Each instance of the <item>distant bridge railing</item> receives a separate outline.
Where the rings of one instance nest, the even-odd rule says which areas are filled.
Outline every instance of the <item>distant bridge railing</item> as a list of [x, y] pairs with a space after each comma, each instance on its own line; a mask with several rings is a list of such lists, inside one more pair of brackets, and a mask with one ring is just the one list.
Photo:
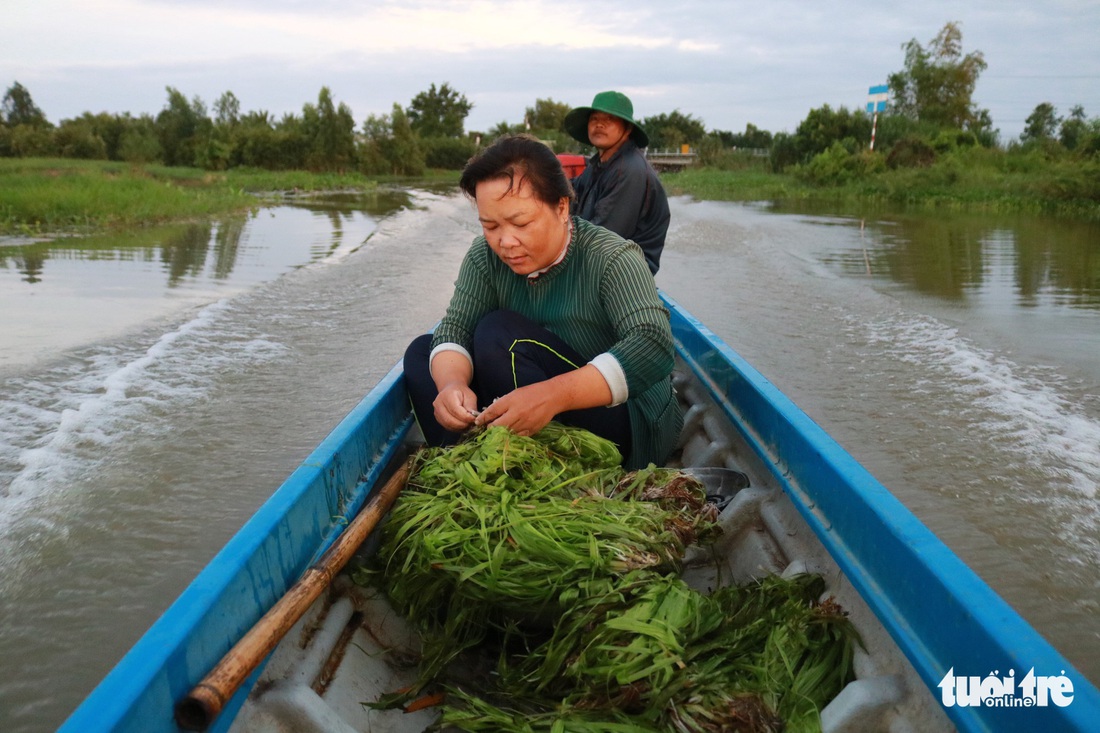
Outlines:
[[[661, 149], [646, 149], [646, 156], [652, 166], [659, 171], [666, 171], [679, 170], [696, 164], [698, 157], [694, 149], [686, 145], [679, 148]], [[733, 148], [732, 151], [741, 154], [754, 157], [768, 157], [770, 151], [766, 148]]]
[[678, 149], [646, 149], [646, 157], [654, 168], [659, 171], [679, 170], [693, 165], [697, 159], [697, 154], [690, 148], [686, 146]]

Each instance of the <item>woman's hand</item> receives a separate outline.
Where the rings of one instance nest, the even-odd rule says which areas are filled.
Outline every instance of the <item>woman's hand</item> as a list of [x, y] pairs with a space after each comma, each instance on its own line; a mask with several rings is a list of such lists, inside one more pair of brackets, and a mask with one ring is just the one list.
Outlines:
[[497, 399], [480, 413], [474, 422], [478, 425], [504, 426], [519, 435], [529, 436], [538, 432], [560, 412], [555, 401], [555, 391], [548, 380], [519, 388]]
[[438, 392], [433, 404], [434, 414], [437, 422], [445, 429], [452, 432], [460, 432], [472, 425], [477, 412], [477, 398], [470, 386], [472, 375], [472, 365], [466, 355], [452, 350], [446, 350], [439, 353], [432, 359], [430, 367]]
[[499, 398], [481, 412], [475, 421], [477, 425], [502, 425], [521, 435], [528, 436], [538, 432], [560, 413], [580, 409], [609, 405], [611, 401], [611, 391], [605, 379], [593, 365], [588, 364], [580, 368], [544, 381], [521, 387]]
[[475, 393], [463, 381], [449, 383], [442, 388], [433, 403], [435, 417], [441, 426], [452, 432], [461, 432], [472, 425], [477, 414], [477, 399]]

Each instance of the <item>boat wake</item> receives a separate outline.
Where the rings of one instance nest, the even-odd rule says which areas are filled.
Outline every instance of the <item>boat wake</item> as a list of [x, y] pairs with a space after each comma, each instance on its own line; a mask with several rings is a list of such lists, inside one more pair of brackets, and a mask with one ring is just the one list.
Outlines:
[[94, 346], [42, 375], [10, 380], [8, 393], [0, 401], [0, 539], [20, 518], [41, 523], [51, 514], [50, 507], [69, 506], [81, 486], [109, 489], [99, 481], [109, 481], [109, 471], [99, 472], [119, 445], [139, 437], [145, 438], [171, 430], [170, 414], [205, 398], [219, 371], [270, 357], [284, 348], [259, 334], [243, 333], [239, 323], [223, 325], [232, 309], [230, 301], [221, 300], [202, 308], [183, 324], [156, 337], [146, 349], [134, 344]]
[[[930, 392], [940, 404], [945, 419], [955, 423], [971, 444], [993, 455], [985, 457], [993, 466], [987, 477], [990, 486], [1002, 481], [1010, 465], [1014, 475], [1031, 477], [1036, 485], [1023, 485], [1019, 478], [1007, 485], [1020, 500], [1038, 504], [1064, 518], [1058, 529], [1066, 543], [1082, 549], [1100, 528], [1100, 505], [1097, 501], [1100, 484], [1100, 420], [1088, 413], [1087, 395], [1074, 396], [1074, 384], [1051, 369], [1023, 366], [968, 342], [957, 330], [931, 317], [908, 314], [891, 317], [870, 324], [871, 338], [876, 347], [906, 363], [919, 366], [917, 373], [930, 374], [925, 383], [909, 385], [915, 390]], [[1100, 559], [1100, 543], [1089, 548], [1094, 560]]]

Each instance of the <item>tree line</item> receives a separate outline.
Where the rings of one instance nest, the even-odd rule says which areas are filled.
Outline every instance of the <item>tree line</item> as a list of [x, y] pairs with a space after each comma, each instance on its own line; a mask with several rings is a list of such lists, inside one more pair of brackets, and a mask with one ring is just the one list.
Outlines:
[[[277, 119], [267, 111], [242, 112], [238, 98], [229, 90], [221, 95], [210, 110], [199, 96], [189, 99], [177, 89], [168, 86], [166, 106], [156, 115], [88, 113], [53, 126], [25, 88], [17, 82], [7, 91], [0, 109], [0, 155], [12, 157], [62, 157], [124, 161], [137, 164], [152, 163], [220, 170], [242, 166], [278, 170], [348, 171], [358, 169], [371, 174], [419, 174], [428, 163], [427, 152], [432, 145], [420, 142], [415, 127], [435, 135], [428, 92], [418, 96], [408, 111], [395, 104], [392, 115], [368, 117], [360, 130], [348, 105], [336, 102], [327, 86], [320, 90], [316, 103], [305, 103], [300, 114], [286, 114]], [[431, 89], [431, 97], [451, 92], [446, 85], [440, 90]]]
[[[513, 124], [503, 121], [486, 132], [466, 132], [465, 120], [474, 105], [446, 82], [417, 94], [405, 108], [395, 103], [389, 114], [371, 115], [359, 126], [347, 104], [336, 102], [327, 86], [320, 90], [316, 103], [304, 104], [301, 114], [286, 114], [277, 119], [266, 111], [242, 112], [238, 98], [230, 90], [221, 95], [210, 108], [197, 96], [189, 99], [179, 90], [168, 86], [166, 106], [156, 115], [86, 113], [53, 126], [22, 84], [16, 82], [6, 91], [0, 111], [0, 157], [63, 157], [198, 167], [214, 171], [243, 166], [275, 170], [358, 171], [368, 174], [418, 175], [428, 168], [461, 169], [480, 144], [509, 133], [530, 132], [551, 144], [557, 152], [587, 152], [563, 131], [563, 122], [572, 105], [550, 99], [539, 99], [524, 111], [523, 123]], [[745, 135], [707, 131], [702, 121], [676, 111], [642, 120], [656, 148], [695, 144], [709, 135], [726, 147], [768, 148], [772, 135], [749, 125]]]
[[[210, 108], [197, 96], [189, 99], [177, 89], [168, 86], [166, 106], [156, 115], [89, 113], [52, 125], [24, 86], [16, 82], [7, 90], [0, 108], [0, 157], [56, 156], [198, 167], [211, 170], [245, 167], [326, 171], [358, 170], [369, 175], [419, 175], [427, 168], [460, 169], [480, 145], [502, 134], [527, 131], [547, 141], [557, 152], [588, 152], [562, 130], [570, 104], [538, 98], [519, 123], [502, 122], [486, 132], [465, 131], [465, 121], [473, 105], [447, 82], [418, 93], [406, 107], [396, 103], [389, 114], [371, 115], [359, 126], [347, 104], [336, 102], [327, 86], [298, 114], [288, 113], [277, 119], [266, 111], [242, 112], [238, 98], [228, 90]], [[887, 111], [876, 119], [862, 109], [820, 107], [811, 110], [793, 133], [772, 133], [748, 123], [742, 133], [708, 129], [702, 120], [677, 110], [640, 119], [655, 149], [692, 146], [705, 166], [734, 167], [745, 165], [745, 150], [764, 151], [772, 171], [794, 168], [812, 175], [815, 165], [827, 174], [883, 166], [929, 166], [938, 156], [959, 148], [1001, 146], [988, 110], [977, 108], [972, 93], [986, 64], [980, 50], [964, 54], [959, 24], [949, 22], [926, 47], [914, 39], [904, 44], [904, 68], [888, 76], [891, 98]], [[1051, 104], [1043, 101], [1028, 118], [1023, 134], [1005, 147], [1039, 152], [1048, 156], [1100, 158], [1100, 118], [1089, 119], [1079, 104], [1062, 118]], [[875, 149], [867, 149], [874, 133]]]

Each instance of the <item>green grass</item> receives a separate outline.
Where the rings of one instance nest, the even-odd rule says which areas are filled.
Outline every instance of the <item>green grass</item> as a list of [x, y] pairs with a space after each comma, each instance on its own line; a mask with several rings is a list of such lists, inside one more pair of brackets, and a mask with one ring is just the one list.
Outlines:
[[366, 176], [357, 172], [333, 173], [317, 173], [301, 170], [276, 171], [238, 168], [222, 174], [230, 186], [258, 195], [280, 196], [339, 191], [372, 191], [383, 185], [456, 186], [460, 175], [460, 171], [444, 170], [430, 170], [415, 178], [391, 176]]
[[808, 202], [827, 204], [846, 209], [890, 209], [1042, 214], [1071, 219], [1100, 220], [1100, 163], [1090, 160], [1047, 160], [1037, 156], [971, 148], [940, 156], [935, 164], [926, 168], [888, 168], [880, 162], [868, 172], [854, 164], [858, 157], [838, 158], [831, 165], [804, 166], [779, 175], [761, 170], [721, 170], [710, 168], [691, 169], [661, 176], [666, 189], [673, 195], [690, 195], [699, 199], [739, 201]]
[[695, 168], [673, 173], [662, 174], [661, 180], [669, 195], [690, 195], [698, 199], [734, 201], [768, 201], [804, 198], [810, 197], [814, 190], [801, 184], [791, 175], [770, 173], [758, 170], [722, 170], [711, 168]]
[[[668, 193], [710, 200], [804, 203], [851, 209], [949, 210], [1047, 214], [1060, 217], [1100, 221], [1100, 161], [1044, 158], [1040, 153], [1016, 153], [979, 149], [962, 149], [939, 157], [932, 167], [888, 169], [880, 162], [872, 166], [851, 165], [859, 158], [838, 156], [823, 163], [776, 175], [755, 164], [734, 170], [699, 168], [661, 175]], [[372, 191], [382, 184], [408, 184], [449, 187], [457, 183], [459, 171], [432, 171], [415, 179], [369, 177], [353, 172], [339, 174], [249, 169], [212, 172], [199, 169], [66, 159], [0, 159], [0, 234], [91, 231], [197, 219], [250, 209], [273, 197], [329, 191]]]
[[[341, 174], [243, 169], [220, 172], [155, 165], [135, 166], [120, 162], [30, 158], [0, 158], [0, 233], [26, 233], [92, 231], [197, 219], [255, 208], [264, 198], [324, 191], [373, 191], [382, 183], [403, 182], [395, 178], [370, 178], [355, 172]], [[434, 171], [416, 180], [420, 183], [448, 185], [458, 181], [457, 171]]]
[[256, 194], [297, 192], [302, 193], [325, 191], [358, 190], [372, 190], [377, 187], [377, 181], [354, 172], [348, 173], [315, 173], [303, 170], [275, 171], [260, 169], [234, 169], [222, 174], [230, 186]]
[[256, 205], [256, 198], [241, 188], [232, 186], [224, 177], [195, 170], [160, 167], [134, 167], [120, 163], [49, 159], [0, 159], [0, 232], [31, 232], [78, 231], [149, 224], [203, 217], [248, 209]]

